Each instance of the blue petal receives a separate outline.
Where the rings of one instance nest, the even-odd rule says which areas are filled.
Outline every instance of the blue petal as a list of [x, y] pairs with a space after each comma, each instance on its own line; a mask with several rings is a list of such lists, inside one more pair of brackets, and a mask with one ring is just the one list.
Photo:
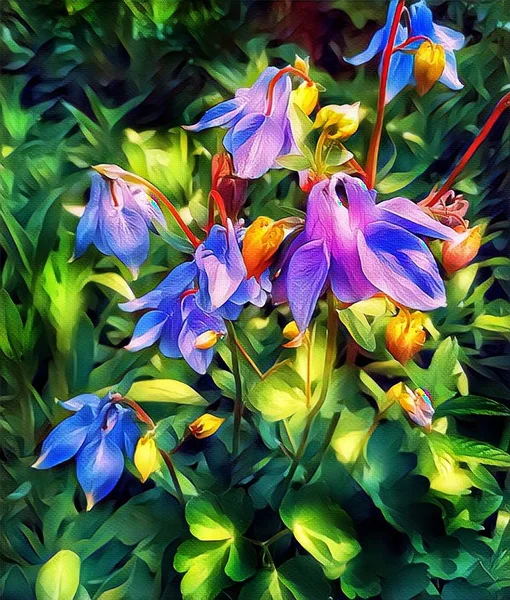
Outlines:
[[446, 63], [444, 71], [439, 80], [440, 82], [444, 84], [451, 89], [456, 90], [462, 89], [465, 85], [458, 79], [456, 57], [452, 51], [446, 51]]
[[305, 331], [308, 326], [319, 297], [322, 292], [328, 273], [330, 264], [326, 246], [323, 240], [315, 240], [305, 244], [296, 251], [290, 260], [289, 269], [287, 277], [287, 294], [290, 308], [300, 331]]
[[152, 345], [160, 337], [162, 329], [168, 318], [169, 318], [167, 313], [155, 310], [147, 313], [141, 317], [136, 326], [130, 343], [124, 349], [135, 352]]
[[398, 52], [391, 57], [387, 87], [386, 104], [390, 102], [406, 85], [414, 83], [413, 66], [414, 68], [414, 60], [412, 55], [405, 54], [401, 52]]
[[55, 466], [71, 458], [79, 451], [85, 440], [95, 416], [90, 406], [84, 406], [81, 410], [58, 425], [48, 436], [43, 443], [40, 457], [32, 467], [39, 469], [47, 469]]
[[85, 406], [90, 406], [94, 412], [98, 410], [103, 401], [96, 395], [92, 394], [82, 394], [77, 396], [66, 401], [59, 401], [60, 405], [67, 410], [75, 412], [78, 411]]
[[197, 132], [211, 127], [222, 126], [227, 126], [231, 120], [235, 118], [240, 113], [244, 106], [245, 102], [243, 102], [241, 98], [237, 98], [225, 101], [207, 110], [197, 124], [183, 127], [187, 130]]
[[121, 477], [124, 467], [124, 459], [122, 451], [114, 442], [108, 433], [100, 432], [100, 436], [96, 438], [82, 448], [77, 457], [77, 478], [87, 497], [87, 510], [104, 497], [113, 489]]
[[388, 34], [387, 26], [379, 30], [374, 34], [370, 43], [366, 50], [350, 58], [344, 57], [346, 62], [355, 66], [358, 66], [369, 61], [377, 54], [383, 50]]
[[179, 348], [178, 343], [179, 336], [182, 328], [183, 320], [181, 309], [182, 300], [176, 299], [171, 302], [169, 302], [166, 308], [166, 311], [169, 316], [162, 330], [160, 338], [160, 345], [159, 347], [162, 354], [170, 358], [180, 358], [182, 355]]
[[432, 12], [424, 0], [421, 0], [410, 7], [410, 13], [413, 35], [423, 35], [428, 37], [434, 42], [443, 46], [447, 51], [458, 50], [464, 46], [465, 38], [463, 34], [447, 27], [434, 24]]
[[95, 239], [98, 226], [100, 199], [102, 195], [109, 195], [109, 191], [107, 186], [103, 179], [97, 172], [91, 173], [91, 185], [89, 199], [84, 212], [78, 224], [76, 235], [74, 257], [77, 258], [83, 255], [87, 248]]
[[114, 405], [118, 415], [117, 423], [110, 433], [111, 439], [126, 455], [131, 460], [133, 459], [135, 447], [140, 435], [140, 430], [134, 421], [133, 410], [119, 405]]

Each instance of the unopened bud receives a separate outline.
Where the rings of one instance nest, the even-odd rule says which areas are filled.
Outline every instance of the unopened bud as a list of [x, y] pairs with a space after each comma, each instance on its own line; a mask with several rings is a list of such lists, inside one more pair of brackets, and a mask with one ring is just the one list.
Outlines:
[[134, 459], [134, 464], [141, 476], [141, 481], [145, 482], [151, 474], [157, 470], [159, 465], [157, 446], [152, 434], [149, 433], [139, 439], [135, 450]]
[[216, 344], [218, 340], [221, 336], [221, 334], [216, 332], [212, 330], [208, 330], [196, 337], [194, 345], [196, 349], [205, 350], [212, 348]]
[[283, 223], [275, 222], [268, 217], [260, 216], [247, 228], [243, 241], [242, 253], [247, 270], [247, 279], [253, 276], [258, 279], [267, 268], [271, 265], [272, 259], [279, 247], [285, 236]]
[[387, 395], [389, 400], [399, 403], [401, 407], [405, 410], [411, 420], [418, 425], [430, 429], [434, 412], [431, 396], [426, 390], [419, 388], [413, 391], [401, 381], [388, 390]]
[[448, 274], [454, 273], [469, 264], [477, 255], [481, 245], [482, 237], [479, 226], [462, 231], [463, 227], [454, 228], [458, 233], [457, 239], [451, 242], [444, 242], [442, 249], [442, 262], [445, 269]]
[[386, 347], [395, 359], [403, 365], [409, 361], [422, 347], [426, 339], [426, 333], [424, 329], [424, 315], [418, 311], [410, 313], [405, 309], [400, 309], [398, 314], [389, 320], [386, 330]]
[[301, 109], [304, 114], [308, 115], [313, 111], [317, 104], [319, 95], [319, 91], [315, 83], [302, 82], [299, 87], [291, 92], [291, 101]]
[[209, 437], [215, 433], [226, 419], [217, 417], [211, 414], [204, 414], [198, 418], [189, 425], [189, 429], [193, 436], [199, 439]]
[[246, 192], [248, 184], [248, 180], [240, 178], [234, 175], [234, 168], [231, 156], [225, 152], [223, 153], [215, 154], [212, 159], [211, 169], [212, 173], [212, 189], [217, 191], [223, 199], [227, 216], [234, 222], [237, 221], [238, 214], [245, 202], [246, 198]]
[[357, 131], [359, 124], [359, 114], [360, 102], [350, 105], [329, 105], [321, 108], [317, 114], [313, 127], [316, 128], [323, 128], [329, 139], [336, 139], [341, 141], [351, 137]]
[[308, 75], [309, 69], [309, 60], [308, 58], [304, 59], [296, 55], [294, 64], [294, 68], [299, 71], [305, 75]]
[[445, 49], [440, 45], [427, 40], [422, 43], [416, 52], [414, 64], [414, 73], [418, 95], [422, 96], [428, 92], [439, 79], [442, 75], [446, 64]]

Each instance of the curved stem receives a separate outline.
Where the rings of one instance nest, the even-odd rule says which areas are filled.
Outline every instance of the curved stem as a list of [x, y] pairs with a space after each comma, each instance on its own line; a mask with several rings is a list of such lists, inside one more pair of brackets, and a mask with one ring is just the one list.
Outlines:
[[242, 387], [242, 383], [240, 371], [238, 352], [237, 353], [238, 345], [237, 338], [233, 324], [231, 321], [226, 321], [227, 328], [232, 359], [232, 367], [235, 383], [234, 417], [233, 446], [233, 457], [235, 458], [239, 454], [241, 421], [243, 409]]
[[266, 110], [264, 115], [268, 116], [271, 114], [273, 105], [274, 91], [276, 84], [282, 77], [288, 74], [296, 75], [304, 79], [309, 85], [313, 84], [312, 80], [305, 74], [301, 71], [291, 66], [287, 66], [279, 71], [271, 81], [269, 84], [267, 94], [268, 101]]
[[144, 409], [135, 401], [125, 397], [119, 394], [113, 394], [111, 398], [112, 402], [117, 403], [121, 403], [126, 405], [133, 409], [137, 418], [142, 422], [146, 424], [150, 429], [154, 429], [156, 425], [152, 419]]
[[333, 293], [329, 291], [328, 301], [327, 342], [322, 384], [319, 398], [309, 413], [295, 457], [288, 474], [286, 478], [287, 485], [290, 485], [301, 460], [306, 449], [309, 435], [315, 418], [320, 411], [326, 399], [334, 363], [338, 325], [338, 317], [335, 308], [335, 301]]
[[410, 37], [402, 43], [395, 47], [394, 47], [392, 52], [395, 53], [405, 48], [413, 43], [420, 41], [431, 41], [427, 36], [421, 35], [415, 35], [417, 36], [412, 36]]
[[323, 150], [325, 143], [328, 138], [327, 130], [323, 129], [319, 137], [315, 151], [315, 163], [316, 171], [317, 175], [321, 175], [324, 171], [324, 166], [322, 158]]
[[208, 230], [213, 226], [214, 222], [214, 204], [218, 209], [223, 227], [227, 227], [227, 217], [226, 210], [223, 198], [218, 191], [213, 189], [209, 194], [209, 215]]
[[441, 197], [444, 193], [448, 191], [455, 180], [465, 167], [478, 148], [483, 142], [503, 112], [510, 107], [510, 91], [502, 97], [495, 107], [493, 111], [480, 131], [468, 148], [446, 181], [432, 197], [427, 201], [427, 205], [434, 205]]
[[258, 377], [262, 379], [264, 375], [258, 367], [254, 361], [240, 342], [236, 336], [235, 342], [238, 349], [241, 353], [252, 369], [254, 370]]
[[185, 498], [182, 489], [178, 480], [176, 469], [170, 456], [166, 451], [159, 449], [160, 454], [169, 470], [172, 481], [174, 485], [179, 503], [183, 506], [185, 505]]
[[366, 168], [367, 176], [367, 188], [374, 189], [377, 169], [378, 156], [382, 133], [383, 128], [386, 99], [387, 83], [389, 75], [389, 70], [397, 32], [405, 2], [405, 0], [399, 0], [394, 16], [387, 43], [384, 49], [382, 59], [382, 66], [379, 89], [376, 122], [372, 134], [368, 151]]

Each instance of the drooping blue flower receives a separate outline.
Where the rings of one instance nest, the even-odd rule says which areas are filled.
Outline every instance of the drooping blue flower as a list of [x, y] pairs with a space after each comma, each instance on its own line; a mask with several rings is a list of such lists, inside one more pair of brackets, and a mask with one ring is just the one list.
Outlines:
[[129, 268], [135, 278], [140, 266], [147, 259], [149, 248], [149, 229], [153, 229], [152, 221], [157, 221], [164, 226], [165, 222], [162, 212], [142, 186], [127, 182], [120, 176], [116, 178], [102, 176], [98, 173], [93, 173], [89, 200], [76, 230], [75, 258], [82, 256], [92, 242], [103, 254], [115, 256]]
[[309, 195], [305, 228], [289, 246], [282, 263], [279, 276], [273, 284], [273, 298], [277, 303], [287, 300], [299, 329], [303, 331], [307, 328], [319, 297], [329, 286], [341, 302], [352, 303], [366, 299], [379, 292], [408, 307], [420, 310], [431, 310], [445, 305], [444, 285], [433, 257], [420, 235], [446, 240], [452, 240], [456, 234], [449, 228], [434, 220], [408, 199], [397, 198], [376, 204], [376, 192], [368, 190], [361, 180], [346, 174], [339, 173], [314, 185]]
[[78, 480], [87, 497], [87, 511], [113, 489], [121, 477], [124, 467], [124, 455], [132, 460], [136, 444], [141, 433], [133, 418], [133, 411], [112, 401], [114, 395], [110, 392], [102, 398], [92, 394], [83, 394], [60, 404], [67, 410], [76, 413], [58, 424], [44, 441], [40, 457], [32, 467], [39, 469], [49, 469], [76, 456]]
[[[463, 47], [465, 39], [463, 34], [447, 27], [433, 24], [432, 13], [428, 7], [425, 0], [421, 0], [410, 7], [410, 31], [406, 25], [399, 24], [395, 41], [395, 45], [401, 44], [411, 36], [425, 36], [433, 42], [442, 46], [445, 50], [446, 66], [439, 80], [451, 89], [456, 90], [461, 89], [463, 85], [458, 78], [457, 71], [457, 65], [454, 51]], [[386, 98], [387, 103], [393, 99], [406, 85], [415, 85], [415, 80], [413, 72], [414, 60], [414, 55], [399, 51], [391, 56]], [[343, 59], [349, 63], [357, 66], [369, 61], [378, 54], [382, 53], [387, 43], [398, 0], [391, 0], [385, 25], [375, 33], [367, 49], [356, 56]], [[406, 47], [406, 50], [416, 50], [423, 41], [419, 40]], [[382, 65], [382, 58], [379, 67], [379, 73]]]
[[268, 67], [261, 74], [251, 88], [242, 88], [236, 91], [234, 98], [221, 103], [208, 110], [196, 124], [184, 128], [191, 131], [199, 131], [212, 127], [220, 126], [228, 129], [223, 145], [232, 155], [237, 176], [246, 179], [253, 179], [263, 176], [270, 168], [279, 168], [275, 161], [278, 157], [291, 153], [295, 147], [288, 114], [291, 90], [291, 79], [286, 73], [277, 82], [274, 88], [272, 106], [270, 114], [266, 114], [268, 107], [268, 92], [270, 83], [278, 74], [280, 70], [274, 67]]
[[[153, 290], [139, 298], [119, 305], [122, 310], [132, 312], [144, 309], [148, 310], [137, 323], [131, 341], [125, 349], [137, 351], [150, 346], [159, 340], [159, 348], [162, 354], [171, 358], [184, 358], [193, 369], [202, 374], [206, 372], [213, 357], [215, 342], [226, 334], [225, 319], [234, 320], [238, 318], [245, 304], [249, 302], [261, 307], [266, 301], [271, 287], [267, 271], [258, 281], [255, 277], [248, 278], [240, 247], [240, 243], [231, 222], [227, 219], [227, 226], [213, 225], [205, 241], [196, 249], [194, 260], [179, 265]], [[204, 341], [206, 332], [209, 337]]]

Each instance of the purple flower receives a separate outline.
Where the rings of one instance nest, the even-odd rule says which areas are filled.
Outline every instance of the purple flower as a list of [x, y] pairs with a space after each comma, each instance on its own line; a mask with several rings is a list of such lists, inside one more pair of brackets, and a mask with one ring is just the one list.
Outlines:
[[[420, 1], [410, 6], [410, 21], [412, 36], [425, 36], [433, 42], [442, 46], [445, 50], [446, 66], [439, 80], [451, 89], [456, 90], [461, 89], [464, 85], [458, 80], [456, 60], [454, 50], [458, 50], [463, 47], [465, 39], [463, 34], [447, 27], [434, 24], [432, 18], [432, 13], [424, 0]], [[415, 81], [413, 70], [414, 62], [414, 56], [405, 52], [397, 52], [391, 58], [387, 90], [386, 102], [390, 102], [407, 84], [414, 85]], [[383, 28], [375, 33], [367, 49], [361, 53], [351, 58], [344, 58], [349, 64], [358, 65], [364, 64], [383, 51], [387, 43], [398, 0], [392, 0], [389, 7], [386, 23]], [[400, 24], [397, 31], [395, 45], [399, 45], [409, 37], [410, 33], [407, 27]], [[409, 45], [406, 50], [416, 49], [423, 41], [420, 40]]]
[[378, 292], [382, 292], [399, 303], [418, 310], [431, 310], [445, 305], [445, 291], [436, 263], [426, 245], [417, 235], [452, 240], [455, 232], [426, 215], [423, 211], [408, 199], [396, 198], [376, 205], [376, 192], [368, 190], [361, 180], [345, 174], [336, 174], [331, 179], [318, 182], [309, 194], [305, 230], [296, 237], [286, 251], [279, 276], [273, 286], [273, 297], [277, 303], [287, 298], [295, 320], [302, 332], [307, 328], [318, 299], [329, 285], [336, 297], [343, 302], [352, 303], [368, 298]]
[[[205, 241], [197, 248], [194, 260], [177, 266], [155, 289], [140, 298], [121, 304], [121, 309], [130, 312], [148, 309], [136, 325], [131, 342], [125, 348], [131, 351], [137, 351], [150, 346], [159, 340], [159, 348], [163, 355], [173, 358], [183, 358], [199, 373], [205, 373], [213, 357], [213, 345], [227, 333], [224, 319], [236, 320], [247, 301], [262, 307], [271, 288], [267, 271], [258, 281], [253, 277], [246, 279], [247, 274], [236, 233], [229, 219], [226, 228], [220, 225], [214, 225]], [[207, 333], [207, 342], [203, 341]]]
[[[277, 76], [280, 70], [274, 67], [268, 67], [261, 74], [251, 88], [240, 88], [233, 99], [223, 102], [208, 110], [197, 124], [184, 128], [193, 131], [199, 131], [212, 127], [220, 126], [228, 129], [224, 139], [224, 146], [232, 155], [237, 176], [246, 179], [259, 178], [272, 168], [279, 168], [275, 162], [276, 158], [293, 152], [294, 145], [288, 113], [291, 90], [291, 79], [286, 73], [276, 83], [273, 93], [273, 103], [268, 105], [268, 94], [270, 82]], [[271, 106], [270, 114], [266, 114], [268, 107]]]
[[49, 469], [76, 456], [77, 468], [77, 478], [87, 498], [87, 511], [113, 489], [121, 477], [124, 467], [124, 454], [132, 461], [135, 446], [140, 435], [139, 427], [134, 423], [132, 410], [113, 402], [111, 392], [102, 399], [92, 394], [83, 394], [60, 404], [67, 410], [76, 413], [57, 425], [44, 441], [40, 457], [32, 467], [39, 469]]
[[142, 187], [133, 183], [126, 182], [121, 176], [117, 178], [103, 177], [97, 173], [93, 173], [90, 197], [76, 231], [75, 258], [81, 257], [92, 242], [103, 254], [115, 256], [129, 268], [135, 278], [140, 266], [147, 259], [149, 248], [149, 229], [153, 228], [152, 223], [154, 219], [164, 226], [165, 220], [159, 208]]

